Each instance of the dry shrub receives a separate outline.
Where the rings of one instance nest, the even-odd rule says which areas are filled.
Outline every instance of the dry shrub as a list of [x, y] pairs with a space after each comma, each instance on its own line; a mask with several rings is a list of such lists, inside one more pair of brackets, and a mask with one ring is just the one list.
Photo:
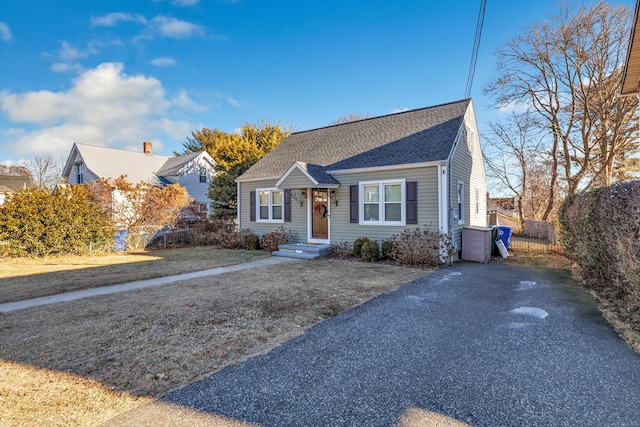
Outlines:
[[281, 226], [277, 230], [268, 233], [264, 233], [262, 237], [262, 246], [263, 250], [270, 252], [278, 251], [278, 245], [289, 243], [295, 241], [295, 235], [291, 232]]
[[349, 258], [353, 256], [353, 246], [346, 241], [342, 240], [333, 245], [333, 254], [340, 258]]
[[244, 236], [244, 248], [248, 250], [259, 250], [260, 248], [260, 238], [256, 235], [252, 233], [248, 232]]
[[226, 249], [235, 249], [244, 247], [244, 237], [242, 233], [238, 233], [237, 227], [233, 221], [225, 220], [207, 220], [196, 224], [191, 229], [191, 233], [194, 237], [192, 240], [199, 245], [209, 245]]
[[640, 332], [640, 180], [597, 189], [566, 199], [559, 211], [560, 239], [566, 254], [579, 265], [586, 284], [592, 289], [609, 305], [616, 310], [617, 314], [635, 330]]
[[417, 266], [437, 266], [442, 264], [441, 257], [443, 252], [449, 255], [453, 253], [453, 247], [449, 237], [438, 232], [430, 231], [426, 226], [423, 228], [418, 227], [405, 229], [400, 235], [395, 235], [391, 237], [386, 245], [391, 245], [393, 249], [385, 248], [388, 257], [406, 265]]

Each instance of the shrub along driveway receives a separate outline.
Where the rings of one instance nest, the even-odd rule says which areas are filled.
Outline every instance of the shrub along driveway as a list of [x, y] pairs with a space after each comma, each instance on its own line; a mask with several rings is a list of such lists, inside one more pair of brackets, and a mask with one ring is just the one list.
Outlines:
[[579, 288], [564, 271], [507, 265], [459, 263], [452, 267], [439, 270], [322, 323], [266, 354], [227, 368], [205, 379], [165, 396], [164, 404], [157, 402], [116, 418], [109, 425], [144, 425], [140, 420], [160, 420], [164, 405], [172, 403], [222, 417], [268, 426], [329, 425], [394, 425], [408, 412], [434, 411], [476, 426], [503, 425], [542, 425], [569, 426], [636, 425], [640, 419], [640, 357], [621, 340], [604, 320], [589, 294]]

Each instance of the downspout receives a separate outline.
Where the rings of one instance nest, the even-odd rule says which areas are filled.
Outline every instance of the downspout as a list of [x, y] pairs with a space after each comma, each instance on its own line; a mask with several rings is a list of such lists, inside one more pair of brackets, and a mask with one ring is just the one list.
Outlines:
[[[447, 164], [443, 162], [443, 163], [439, 165], [437, 170], [438, 178], [438, 186], [439, 232], [443, 235], [449, 234], [449, 218], [448, 213], [449, 209], [447, 199], [448, 201], [448, 193], [447, 184], [449, 179], [448, 176]], [[441, 262], [446, 263], [450, 262], [450, 257], [445, 246], [441, 243], [440, 252], [440, 258]]]

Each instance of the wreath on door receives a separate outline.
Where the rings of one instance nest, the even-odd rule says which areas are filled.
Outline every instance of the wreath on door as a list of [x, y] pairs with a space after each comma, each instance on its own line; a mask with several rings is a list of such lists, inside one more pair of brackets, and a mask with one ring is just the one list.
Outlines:
[[327, 208], [326, 204], [318, 203], [314, 206], [314, 214], [322, 218], [326, 217], [327, 213]]

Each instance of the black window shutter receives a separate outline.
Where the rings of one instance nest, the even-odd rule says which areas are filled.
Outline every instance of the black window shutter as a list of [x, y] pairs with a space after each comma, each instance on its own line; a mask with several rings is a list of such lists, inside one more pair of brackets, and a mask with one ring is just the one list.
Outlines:
[[287, 222], [291, 222], [291, 197], [290, 192], [285, 190], [284, 192], [283, 190], [284, 202], [284, 221]]
[[417, 181], [412, 181], [410, 182], [406, 182], [406, 224], [418, 224], [417, 205]]
[[350, 223], [359, 223], [359, 210], [358, 212], [359, 204], [359, 185], [350, 185]]
[[256, 221], [256, 192], [252, 190], [249, 194], [250, 198], [250, 221]]

